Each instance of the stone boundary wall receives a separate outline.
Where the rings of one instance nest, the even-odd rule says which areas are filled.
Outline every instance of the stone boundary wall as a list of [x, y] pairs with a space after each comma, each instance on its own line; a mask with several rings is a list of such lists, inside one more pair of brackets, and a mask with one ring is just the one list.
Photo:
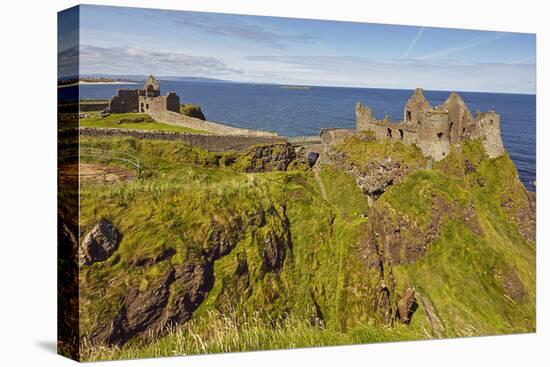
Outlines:
[[81, 112], [85, 112], [100, 111], [108, 107], [109, 106], [109, 102], [107, 100], [103, 101], [91, 101], [81, 100], [79, 106], [80, 113]]
[[313, 145], [321, 143], [321, 139], [320, 135], [315, 135], [317, 136], [302, 136], [288, 137], [288, 142], [294, 145]]
[[202, 120], [171, 111], [150, 111], [147, 112], [155, 121], [168, 124], [206, 131], [218, 134], [229, 135], [255, 136], [272, 137], [277, 137], [276, 133], [264, 131], [238, 128], [225, 125], [218, 123]]
[[80, 127], [79, 130], [80, 136], [97, 137], [132, 137], [140, 139], [165, 140], [174, 141], [181, 141], [207, 150], [219, 152], [230, 151], [241, 151], [253, 145], [262, 144], [284, 143], [287, 142], [286, 138], [275, 136], [254, 136], [232, 135], [219, 135], [197, 134], [174, 132], [168, 132], [149, 130], [141, 130], [109, 128], [102, 128]]

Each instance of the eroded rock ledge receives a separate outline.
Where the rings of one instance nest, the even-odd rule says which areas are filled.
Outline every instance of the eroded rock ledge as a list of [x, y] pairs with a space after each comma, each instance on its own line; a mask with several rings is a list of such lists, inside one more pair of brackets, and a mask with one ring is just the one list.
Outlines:
[[[289, 220], [286, 216], [286, 210], [284, 206], [278, 209], [272, 208], [261, 210], [247, 218], [235, 217], [226, 223], [214, 223], [207, 241], [208, 246], [204, 249], [200, 260], [182, 264], [172, 264], [171, 259], [176, 253], [175, 249], [170, 247], [163, 250], [157, 255], [141, 258], [131, 264], [135, 267], [152, 266], [164, 261], [169, 262], [166, 272], [156, 283], [149, 286], [147, 290], [142, 291], [137, 287], [131, 288], [120, 301], [121, 305], [113, 319], [101, 321], [89, 336], [90, 341], [97, 345], [122, 345], [134, 337], [150, 339], [163, 334], [172, 328], [184, 324], [190, 320], [194, 312], [206, 298], [214, 285], [214, 265], [216, 261], [231, 253], [242, 239], [247, 226], [268, 227], [265, 236], [263, 253], [264, 261], [263, 268], [265, 272], [278, 272], [283, 268], [286, 255], [292, 249]], [[103, 261], [115, 252], [113, 239], [120, 241], [121, 237], [117, 229], [107, 221], [101, 220], [86, 237], [87, 242], [91, 241], [89, 237], [103, 244], [109, 239], [109, 251], [101, 253]], [[249, 269], [245, 258], [239, 262], [236, 272], [239, 276], [247, 275]]]

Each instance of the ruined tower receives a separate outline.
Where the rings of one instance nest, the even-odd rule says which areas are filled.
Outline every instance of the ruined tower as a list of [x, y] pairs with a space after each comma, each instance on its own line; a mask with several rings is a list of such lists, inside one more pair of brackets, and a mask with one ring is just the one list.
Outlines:
[[441, 107], [443, 109], [448, 113], [449, 125], [449, 132], [451, 144], [455, 144], [461, 141], [463, 137], [467, 137], [468, 131], [468, 127], [474, 123], [472, 116], [464, 101], [456, 92], [452, 92], [450, 95]]
[[404, 110], [404, 116], [403, 120], [407, 125], [412, 126], [421, 126], [425, 116], [426, 112], [430, 110], [431, 106], [423, 94], [423, 90], [421, 88], [417, 88], [406, 104]]
[[156, 97], [160, 96], [160, 85], [156, 78], [152, 75], [150, 75], [146, 82], [145, 81], [144, 87], [140, 92], [139, 96], [152, 97]]
[[119, 89], [117, 94], [110, 99], [109, 104], [109, 113], [120, 113], [139, 112], [146, 113], [150, 111], [171, 111], [180, 113], [180, 98], [176, 93], [170, 92], [163, 96], [160, 95], [160, 84], [154, 76], [150, 74], [142, 89]]
[[417, 88], [404, 107], [403, 121], [392, 122], [387, 118], [378, 121], [373, 115], [371, 109], [357, 102], [355, 110], [356, 114], [356, 129], [370, 131], [379, 139], [388, 139], [399, 140], [406, 144], [415, 144], [422, 150], [423, 154], [437, 160], [443, 159], [450, 151], [452, 146], [458, 144], [465, 139], [480, 139], [488, 155], [493, 158], [502, 154], [504, 150], [500, 134], [500, 116], [494, 111], [478, 113], [475, 120], [462, 98], [457, 93], [452, 92], [443, 104], [435, 107], [431, 106], [424, 96], [422, 89]]

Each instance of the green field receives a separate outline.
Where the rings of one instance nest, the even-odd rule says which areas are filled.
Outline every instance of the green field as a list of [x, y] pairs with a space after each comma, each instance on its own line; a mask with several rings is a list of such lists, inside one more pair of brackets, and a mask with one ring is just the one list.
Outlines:
[[162, 123], [154, 121], [149, 115], [142, 113], [133, 113], [111, 114], [106, 117], [100, 117], [98, 112], [87, 112], [85, 113], [88, 117], [80, 119], [80, 126], [83, 127], [110, 128], [129, 129], [150, 130], [173, 132], [204, 134], [211, 134], [210, 132]]
[[[526, 197], [513, 163], [507, 155], [491, 160], [485, 155], [479, 141], [468, 142], [430, 169], [421, 168], [427, 163], [416, 148], [397, 143], [351, 139], [337, 147], [348, 162], [362, 168], [369, 162], [388, 157], [415, 168], [402, 182], [392, 185], [372, 206], [350, 175], [329, 164], [321, 167], [319, 183], [313, 171], [300, 164], [286, 171], [244, 173], [243, 166], [251, 159], [249, 153], [212, 153], [182, 143], [124, 138], [81, 138], [81, 146], [126, 151], [141, 158], [144, 176], [131, 182], [81, 185], [81, 228], [84, 233], [104, 217], [123, 233], [123, 240], [111, 259], [80, 268], [80, 329], [83, 336], [82, 359], [97, 360], [316, 346], [531, 332], [535, 331], [535, 246], [521, 236], [515, 213], [526, 205]], [[134, 338], [122, 346], [96, 345], [89, 339], [98, 324], [115, 317], [129, 288], [145, 292], [155, 288], [171, 266], [213, 263], [213, 285], [188, 322], [154, 339]], [[392, 249], [400, 245], [373, 234], [390, 229], [386, 238], [399, 235], [403, 243], [417, 243], [433, 224], [439, 205], [445, 209], [437, 222], [437, 233], [420, 256], [407, 259], [408, 248]], [[420, 302], [408, 325], [395, 320], [394, 313], [400, 298], [408, 287], [415, 287]], [[275, 270], [266, 265], [265, 245], [274, 239], [284, 258]], [[175, 249], [175, 256], [150, 266], [135, 266], [138, 260], [156, 255], [169, 247]], [[210, 255], [218, 243], [231, 243], [231, 250], [212, 261]], [[383, 270], [368, 264], [375, 243]], [[182, 291], [173, 284], [166, 309], [176, 302]], [[507, 279], [512, 279], [522, 291], [521, 297], [509, 294]], [[98, 120], [107, 127], [118, 127], [116, 117]], [[390, 260], [390, 253], [401, 251], [404, 261]], [[322, 198], [320, 183], [326, 188], [327, 200]], [[465, 170], [466, 159], [475, 169]], [[502, 207], [505, 198], [514, 204]], [[467, 223], [463, 213], [470, 213]]]

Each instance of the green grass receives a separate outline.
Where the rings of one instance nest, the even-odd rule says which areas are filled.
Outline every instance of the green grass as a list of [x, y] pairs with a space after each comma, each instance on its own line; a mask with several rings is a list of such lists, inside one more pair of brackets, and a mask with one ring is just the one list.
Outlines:
[[364, 168], [368, 162], [373, 160], [380, 161], [387, 159], [396, 161], [400, 161], [404, 164], [412, 168], [420, 168], [426, 166], [428, 159], [422, 155], [420, 149], [413, 145], [405, 145], [399, 141], [391, 141], [373, 140], [372, 133], [368, 132], [364, 132], [362, 137], [355, 136], [345, 141], [337, 146], [336, 150], [345, 154], [349, 160], [355, 164], [360, 169]]
[[180, 113], [181, 113], [187, 116], [192, 117], [198, 118], [204, 120], [205, 120], [205, 117], [202, 111], [198, 105], [192, 104], [183, 104], [181, 105], [180, 106]]
[[[390, 340], [397, 341], [410, 340], [416, 336], [405, 326], [389, 327], [365, 325], [352, 329], [345, 333], [321, 327], [312, 320], [309, 314], [290, 314], [283, 320], [274, 320], [258, 311], [251, 314], [237, 315], [235, 311], [222, 313], [218, 311], [211, 311], [205, 315], [194, 319], [184, 327], [174, 331], [152, 343], [134, 343], [123, 348], [117, 348], [93, 347], [84, 342], [84, 353], [85, 359], [90, 361], [143, 358], [213, 353], [221, 353], [294, 348], [317, 347], [331, 345], [344, 345], [383, 342]], [[426, 337], [430, 337], [429, 331], [426, 331]]]
[[[511, 332], [530, 332], [535, 330], [535, 247], [520, 236], [512, 215], [503, 211], [500, 204], [503, 197], [513, 192], [517, 202], [525, 201], [524, 190], [518, 179], [516, 170], [508, 155], [488, 160], [478, 141], [464, 142], [462, 149], [464, 153], [453, 152], [447, 159], [435, 164], [433, 170], [421, 170], [414, 173], [402, 184], [391, 188], [376, 204], [386, 212], [388, 208], [406, 215], [419, 225], [426, 225], [430, 220], [431, 199], [436, 195], [444, 199], [447, 204], [461, 211], [466, 205], [473, 205], [482, 231], [482, 235], [476, 235], [463, 222], [450, 218], [445, 223], [437, 240], [429, 245], [426, 255], [414, 263], [394, 266], [393, 271], [398, 283], [413, 285], [437, 307], [438, 314], [451, 334], [460, 334], [464, 329], [471, 330], [471, 335], [484, 335]], [[507, 297], [495, 274], [512, 271], [518, 274], [526, 291], [526, 297], [522, 304]], [[477, 172], [465, 176], [463, 158], [468, 159], [477, 165]], [[483, 180], [483, 185], [478, 184], [479, 179]]]
[[[173, 132], [191, 133], [200, 134], [211, 134], [210, 132], [162, 123], [154, 121], [149, 115], [142, 113], [130, 113], [112, 114], [106, 117], [100, 117], [98, 113], [92, 112], [87, 112], [88, 117], [80, 119], [80, 126], [83, 127], [109, 128], [130, 129], [149, 130]], [[145, 121], [139, 122], [132, 122], [136, 119], [142, 119]]]
[[[490, 160], [484, 155], [479, 142], [469, 142], [428, 171], [425, 160], [416, 148], [400, 144], [388, 145], [354, 139], [338, 147], [355, 164], [365, 166], [370, 161], [391, 157], [419, 169], [388, 189], [371, 207], [351, 176], [333, 167], [323, 166], [320, 173], [329, 200], [324, 200], [313, 171], [298, 169], [285, 172], [243, 173], [236, 162], [246, 158], [236, 153], [213, 153], [181, 143], [127, 138], [94, 138], [82, 137], [81, 147], [121, 150], [139, 156], [144, 166], [144, 177], [127, 183], [81, 185], [81, 230], [86, 233], [100, 218], [108, 218], [123, 234], [123, 239], [112, 259], [82, 268], [80, 273], [81, 297], [81, 332], [85, 338], [100, 320], [108, 320], [116, 314], [125, 293], [133, 286], [146, 291], [166, 273], [169, 261], [141, 268], [130, 265], [137, 259], [156, 254], [168, 246], [177, 249], [171, 264], [203, 262], [202, 254], [210, 245], [206, 239], [214, 227], [230, 232], [235, 221], [246, 223], [235, 248], [214, 264], [214, 286], [189, 323], [154, 341], [132, 340], [122, 348], [97, 346], [84, 343], [83, 359], [94, 360], [348, 344], [535, 331], [535, 248], [521, 237], [511, 212], [500, 208], [503, 195], [522, 205], [524, 199], [515, 169], [508, 156]], [[377, 269], [367, 268], [365, 260], [373, 211], [379, 211], [391, 222], [400, 215], [424, 229], [430, 221], [433, 199], [435, 195], [459, 210], [473, 204], [482, 232], [480, 236], [454, 217], [445, 218], [438, 238], [430, 244], [424, 256], [409, 264], [386, 264], [383, 280]], [[392, 302], [410, 285], [430, 301], [446, 328], [435, 333], [421, 304], [409, 325], [389, 325], [376, 309], [382, 279], [393, 291]], [[263, 266], [263, 245], [268, 235], [284, 233], [284, 216], [290, 225], [291, 241], [285, 244], [286, 257], [280, 273], [266, 272]], [[496, 274], [514, 270], [525, 287], [525, 300], [521, 303], [506, 297]], [[246, 260], [249, 269], [247, 281], [235, 274], [238, 264]], [[464, 174], [464, 157], [477, 167], [474, 173]], [[315, 320], [316, 306], [322, 311], [323, 324]]]

